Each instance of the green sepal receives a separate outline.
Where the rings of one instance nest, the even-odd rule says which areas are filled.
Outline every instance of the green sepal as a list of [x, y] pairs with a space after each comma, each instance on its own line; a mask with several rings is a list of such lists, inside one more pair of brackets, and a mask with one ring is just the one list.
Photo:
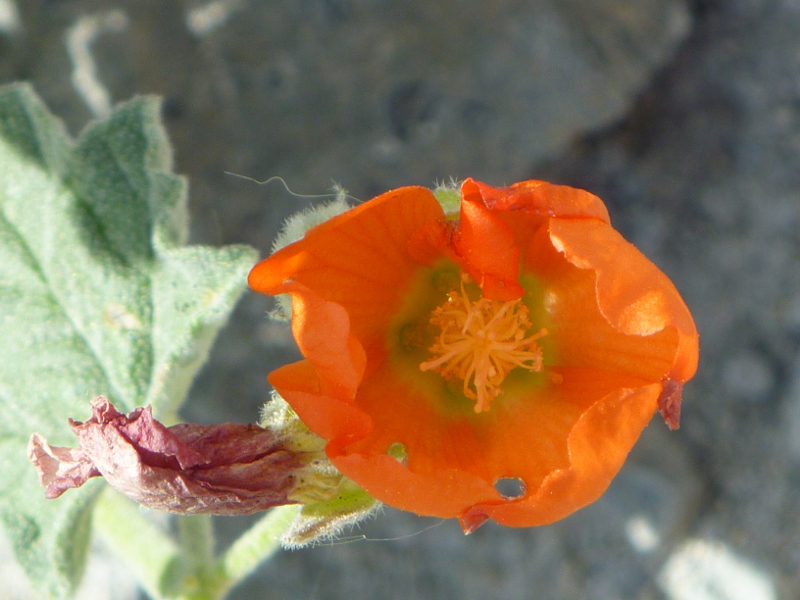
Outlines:
[[437, 186], [433, 191], [434, 196], [441, 206], [445, 214], [449, 217], [459, 216], [461, 204], [461, 192], [459, 183], [452, 181], [450, 184]]
[[349, 479], [344, 479], [339, 487], [338, 494], [331, 500], [304, 505], [290, 527], [281, 539], [283, 546], [289, 549], [297, 549], [336, 538], [343, 531], [374, 515], [382, 504]]

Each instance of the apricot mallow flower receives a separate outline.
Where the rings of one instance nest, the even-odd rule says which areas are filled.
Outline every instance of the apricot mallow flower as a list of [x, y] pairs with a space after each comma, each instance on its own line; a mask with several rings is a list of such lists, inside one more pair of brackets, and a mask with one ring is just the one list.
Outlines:
[[253, 269], [248, 281], [257, 292], [291, 296], [292, 331], [305, 360], [279, 368], [268, 379], [310, 429], [327, 441], [326, 454], [339, 470], [381, 502], [422, 515], [458, 518], [467, 534], [487, 520], [518, 527], [548, 524], [598, 499], [620, 468], [632, 446], [657, 409], [672, 429], [678, 427], [682, 385], [695, 374], [698, 356], [698, 336], [690, 313], [669, 278], [612, 228], [603, 201], [586, 191], [532, 180], [499, 189], [467, 178], [459, 189], [432, 191], [418, 186], [392, 190], [309, 229], [299, 240], [280, 249]]

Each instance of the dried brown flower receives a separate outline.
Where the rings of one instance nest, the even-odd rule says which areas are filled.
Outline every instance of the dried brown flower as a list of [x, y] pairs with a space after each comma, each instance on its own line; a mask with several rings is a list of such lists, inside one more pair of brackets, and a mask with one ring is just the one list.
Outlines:
[[69, 421], [79, 441], [79, 449], [51, 447], [41, 435], [34, 433], [29, 442], [29, 458], [39, 471], [40, 481], [46, 488], [46, 498], [56, 498], [71, 488], [80, 487], [90, 478], [102, 475], [114, 488], [146, 507], [182, 514], [199, 514], [238, 515], [249, 514], [276, 506], [296, 503], [288, 498], [298, 483], [296, 473], [308, 463], [305, 453], [287, 450], [279, 434], [256, 425], [226, 424], [208, 426], [188, 423], [167, 427], [154, 419], [150, 408], [139, 408], [127, 415], [118, 412], [103, 395], [92, 400], [93, 416], [85, 423]]

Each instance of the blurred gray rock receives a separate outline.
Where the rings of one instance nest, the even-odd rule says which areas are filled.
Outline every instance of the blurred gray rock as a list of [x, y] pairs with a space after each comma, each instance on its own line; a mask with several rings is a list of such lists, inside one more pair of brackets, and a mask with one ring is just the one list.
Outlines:
[[[282, 220], [309, 202], [286, 193], [277, 182], [265, 188], [225, 172], [260, 178], [283, 177], [293, 191], [303, 194], [324, 194], [336, 180], [362, 199], [394, 187], [472, 175], [497, 183], [522, 180], [533, 163], [556, 155], [585, 133], [622, 118], [657, 70], [661, 69], [688, 32], [690, 17], [684, 0], [598, 0], [591, 3], [555, 0], [502, 0], [494, 2], [430, 2], [426, 0], [195, 0], [28, 0], [16, 3], [22, 26], [0, 37], [0, 77], [29, 80], [76, 134], [90, 118], [137, 93], [155, 93], [164, 97], [164, 117], [176, 150], [176, 170], [189, 176], [193, 241], [217, 244], [245, 241], [267, 252]], [[286, 361], [285, 334], [273, 329], [269, 340], [252, 332], [263, 331], [264, 299], [248, 298], [215, 352], [212, 364], [195, 388], [198, 418], [217, 421], [229, 409], [250, 420], [269, 392], [262, 374]]]
[[[122, 0], [118, 2], [27, 0], [19, 5], [25, 30], [15, 37], [11, 76], [29, 78], [57, 112], [77, 131], [93, 113], [71, 84], [74, 61], [64, 44], [88, 16], [99, 20], [90, 46], [96, 59], [97, 78], [116, 102], [145, 91], [165, 97], [165, 115], [176, 145], [179, 170], [191, 176], [195, 237], [216, 242], [248, 240], [266, 249], [281, 211], [264, 208], [264, 190], [224, 175], [225, 170], [263, 179], [279, 175], [298, 193], [323, 193], [335, 179], [362, 199], [393, 187], [471, 176], [500, 182], [518, 180], [534, 162], [553, 156], [584, 133], [620, 119], [657, 69], [662, 67], [688, 32], [690, 19], [682, 0], [598, 0], [591, 2], [548, 0], [447, 1], [409, 0], [296, 0], [197, 2]], [[103, 20], [114, 9], [125, 16], [118, 26]]]
[[[679, 434], [692, 454], [704, 487], [704, 507], [690, 530], [707, 544], [714, 542], [766, 578], [779, 598], [795, 598], [798, 585], [800, 520], [796, 511], [800, 498], [797, 458], [797, 359], [798, 353], [797, 300], [800, 296], [800, 177], [800, 122], [798, 116], [800, 65], [797, 60], [800, 12], [796, 3], [763, 1], [709, 8], [675, 63], [641, 103], [626, 126], [574, 149], [572, 155], [552, 165], [548, 173], [588, 187], [609, 200], [617, 224], [634, 240], [647, 231], [653, 217], [659, 222], [659, 235], [646, 246], [651, 257], [671, 275], [693, 311], [701, 334], [701, 367], [697, 378], [686, 388], [683, 426]], [[710, 571], [719, 552], [707, 550]]]
[[[690, 4], [655, 0], [444, 2], [369, 0], [293, 0], [222, 2], [27, 0], [18, 6], [24, 29], [0, 34], [0, 79], [30, 78], [75, 132], [92, 114], [70, 80], [73, 68], [64, 40], [82, 15], [124, 11], [125, 23], [108, 21], [94, 43], [98, 77], [115, 102], [142, 91], [165, 95], [165, 118], [175, 143], [178, 170], [191, 176], [194, 238], [209, 243], [248, 242], [266, 251], [280, 220], [310, 202], [284, 193], [277, 183], [264, 187], [225, 175], [225, 170], [264, 179], [280, 174], [298, 194], [320, 194], [336, 179], [361, 199], [394, 186], [471, 175], [499, 184], [534, 176], [587, 188], [607, 200], [614, 224], [670, 275], [694, 312], [701, 335], [701, 366], [697, 378], [686, 387], [682, 430], [671, 434], [655, 421], [603, 499], [558, 524], [530, 531], [487, 525], [465, 540], [455, 522], [440, 522], [390, 510], [334, 544], [280, 555], [235, 592], [235, 598], [465, 598], [643, 600], [796, 600], [800, 580], [800, 241], [800, 6], [794, 0], [696, 0]], [[251, 420], [268, 391], [263, 374], [297, 356], [285, 328], [265, 322], [266, 300], [252, 295], [244, 300], [194, 390], [187, 416], [206, 421]], [[220, 519], [217, 526], [229, 541], [247, 522]]]

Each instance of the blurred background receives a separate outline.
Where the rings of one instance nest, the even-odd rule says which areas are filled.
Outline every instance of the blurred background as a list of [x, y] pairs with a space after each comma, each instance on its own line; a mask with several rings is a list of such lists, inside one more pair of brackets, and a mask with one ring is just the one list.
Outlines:
[[[389, 509], [338, 542], [280, 555], [236, 590], [234, 599], [383, 599], [800, 600], [800, 1], [786, 0], [0, 0], [0, 82], [29, 80], [73, 134], [137, 92], [162, 96], [163, 117], [175, 147], [176, 171], [190, 178], [192, 243], [248, 243], [266, 254], [284, 218], [320, 200], [300, 197], [328, 193], [335, 183], [363, 201], [390, 188], [473, 176], [496, 186], [534, 177], [585, 188], [605, 199], [616, 227], [672, 278], [696, 317], [702, 350], [699, 374], [685, 389], [682, 428], [673, 434], [656, 418], [604, 498], [553, 526], [518, 531], [488, 524], [466, 539], [455, 522], [421, 518]], [[270, 300], [249, 292], [222, 335], [182, 414], [187, 420], [252, 422], [268, 395], [265, 373], [297, 357], [289, 331], [265, 318]], [[98, 545], [81, 596], [92, 600], [140, 598], [124, 569]], [[0, 599], [32, 598], [4, 549], [0, 553]], [[222, 546], [247, 527], [247, 519], [216, 520]], [[281, 176], [293, 193], [276, 181], [263, 185], [228, 173], [260, 180]]]

